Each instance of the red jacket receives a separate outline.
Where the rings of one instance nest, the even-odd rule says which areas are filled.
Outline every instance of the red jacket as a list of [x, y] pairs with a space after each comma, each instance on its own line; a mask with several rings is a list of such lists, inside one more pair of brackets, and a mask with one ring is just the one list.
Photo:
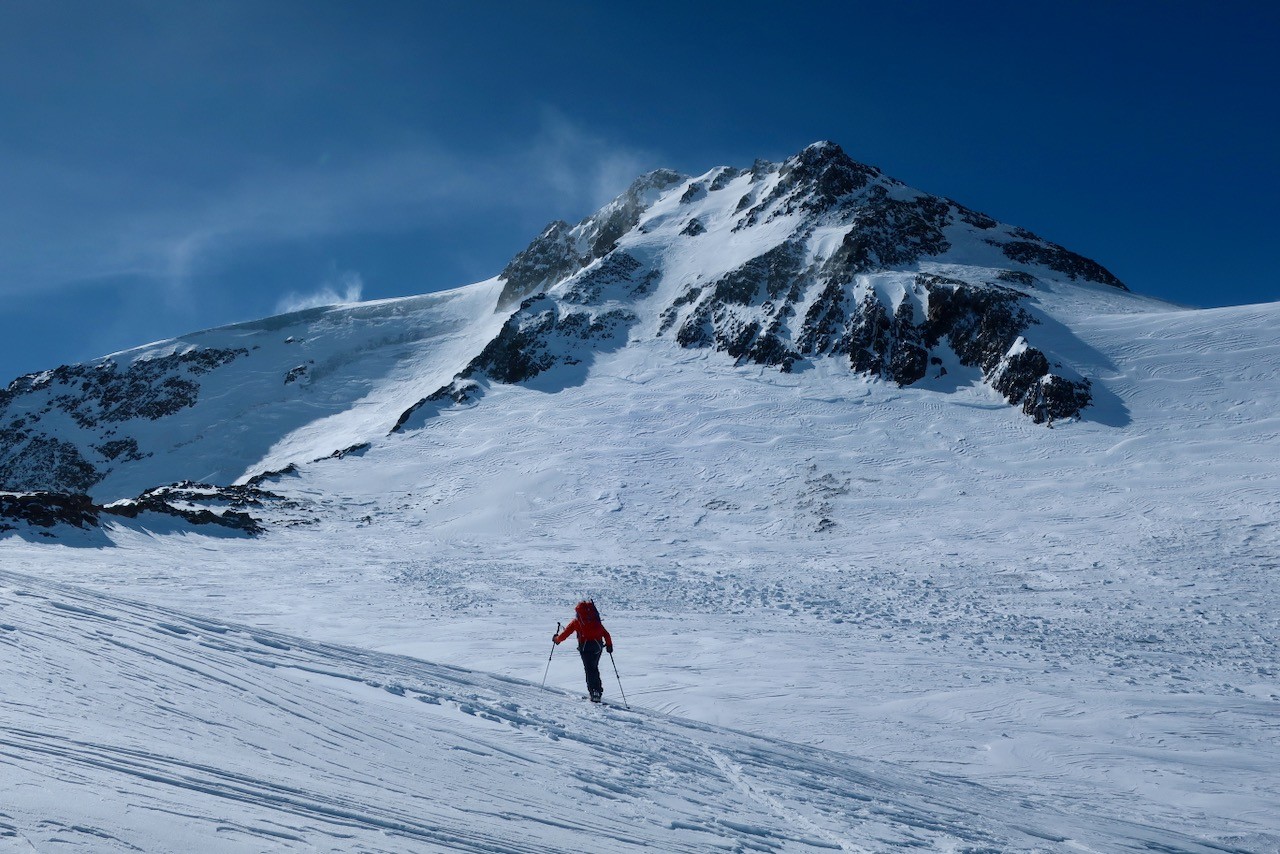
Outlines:
[[594, 607], [584, 603], [580, 603], [575, 609], [576, 616], [554, 640], [557, 645], [576, 632], [578, 636], [579, 643], [594, 641], [598, 642], [603, 640], [608, 647], [612, 647], [611, 636], [595, 612]]

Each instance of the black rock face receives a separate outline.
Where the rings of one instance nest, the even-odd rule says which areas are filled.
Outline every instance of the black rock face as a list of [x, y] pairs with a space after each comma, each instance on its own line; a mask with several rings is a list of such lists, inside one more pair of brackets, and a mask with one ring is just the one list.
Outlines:
[[680, 201], [681, 204], [688, 204], [706, 196], [708, 189], [704, 182], [695, 182], [690, 184], [681, 196]]
[[905, 299], [898, 307], [893, 318], [891, 329], [893, 340], [893, 346], [888, 352], [884, 365], [883, 378], [890, 380], [900, 386], [910, 385], [924, 378], [927, 372], [930, 361], [930, 353], [922, 344], [923, 335], [921, 327], [914, 321], [914, 305]]
[[822, 354], [831, 352], [840, 338], [847, 323], [850, 311], [848, 290], [835, 280], [829, 280], [807, 311], [797, 337], [798, 350], [803, 353]]
[[526, 301], [499, 333], [459, 376], [465, 379], [480, 375], [498, 382], [510, 384], [525, 382], [559, 364], [578, 364], [586, 351], [598, 349], [581, 345], [617, 342], [637, 319], [634, 313], [618, 309], [610, 311], [568, 310], [556, 300], [542, 297]]
[[839, 248], [828, 261], [825, 273], [836, 278], [846, 278], [859, 273], [901, 268], [925, 258], [942, 254], [950, 249], [950, 244], [942, 230], [950, 223], [950, 208], [946, 203], [933, 196], [922, 196], [910, 201], [895, 199], [881, 186], [872, 187], [865, 204], [859, 207], [854, 217], [854, 223], [847, 233]]
[[42, 434], [32, 435], [27, 431], [21, 435], [21, 444], [10, 444], [6, 437], [0, 436], [5, 446], [0, 451], [5, 456], [0, 462], [0, 488], [17, 492], [49, 490], [52, 486], [78, 492], [85, 492], [102, 480], [105, 475], [84, 458], [77, 446], [68, 441]]
[[854, 161], [838, 144], [827, 141], [813, 144], [804, 149], [795, 157], [787, 161], [780, 173], [781, 185], [812, 186], [812, 196], [806, 203], [813, 209], [828, 209], [850, 194], [867, 186], [872, 181], [883, 174], [874, 167]]
[[732, 167], [721, 167], [716, 173], [709, 186], [709, 191], [716, 192], [722, 190], [732, 181], [744, 173], [740, 170]]
[[1063, 274], [1073, 280], [1082, 279], [1099, 283], [1127, 291], [1127, 287], [1107, 269], [1098, 263], [1052, 243], [1037, 239], [1039, 242], [1015, 241], [1003, 245], [1002, 250], [1006, 256], [1017, 263], [1047, 267]]
[[844, 355], [855, 372], [904, 385], [909, 385], [923, 378], [927, 372], [929, 353], [922, 345], [923, 332], [915, 320], [915, 311], [911, 302], [905, 299], [891, 312], [875, 292], [867, 292], [859, 302], [850, 306], [852, 294], [830, 282], [808, 313], [799, 337], [802, 355], [809, 357], [836, 354]]
[[1024, 351], [1009, 356], [993, 378], [992, 386], [1004, 395], [1007, 401], [1014, 405], [1020, 405], [1022, 411], [1038, 424], [1075, 416], [1092, 401], [1088, 380], [1070, 380], [1053, 374], [1048, 358], [1038, 349], [1029, 348]]
[[859, 373], [881, 377], [884, 363], [892, 345], [891, 327], [887, 311], [876, 295], [868, 293], [857, 307], [836, 350], [848, 355], [851, 369]]
[[293, 476], [299, 474], [300, 470], [298, 466], [294, 463], [290, 463], [279, 469], [263, 471], [251, 477], [246, 481], [246, 485], [252, 486], [256, 487], [269, 480], [276, 480], [288, 476]]
[[349, 456], [361, 456], [371, 449], [372, 445], [368, 442], [362, 442], [340, 449], [334, 451], [325, 457], [314, 460], [311, 462], [318, 462], [325, 459], [343, 459]]
[[958, 203], [948, 199], [947, 201], [959, 219], [970, 226], [980, 230], [989, 230], [994, 228], [999, 224], [996, 220], [985, 214], [970, 209]]
[[683, 236], [697, 236], [706, 232], [706, 228], [700, 220], [696, 217], [691, 219], [680, 233]]
[[108, 441], [94, 447], [104, 458], [112, 461], [129, 462], [140, 460], [152, 455], [141, 453], [135, 438], [128, 438]]
[[[884, 305], [874, 292], [855, 299], [851, 273], [844, 278], [832, 272], [849, 268], [844, 257], [815, 268], [804, 268], [804, 244], [790, 240], [724, 276], [711, 287], [676, 299], [664, 312], [661, 332], [671, 328], [686, 303], [697, 300], [696, 306], [686, 314], [675, 338], [685, 348], [712, 347], [740, 360], [779, 366], [786, 372], [801, 358], [838, 354], [846, 356], [855, 371], [905, 385], [921, 380], [928, 370], [928, 324], [917, 318], [913, 302], [906, 300], [895, 306]], [[802, 323], [792, 321], [805, 291], [822, 288], [807, 307]]]
[[0, 532], [16, 530], [18, 523], [48, 529], [62, 524], [82, 529], [98, 527], [100, 508], [86, 495], [43, 492], [11, 495], [0, 493]]
[[648, 293], [658, 275], [624, 252], [613, 252], [593, 267], [581, 273], [558, 299], [543, 294], [526, 298], [489, 343], [450, 383], [432, 392], [401, 413], [391, 432], [400, 432], [415, 419], [429, 418], [447, 406], [469, 405], [482, 398], [487, 383], [524, 384], [558, 367], [585, 367], [597, 354], [624, 346], [638, 317], [632, 310], [617, 306], [617, 300], [633, 300]]
[[1034, 287], [1037, 281], [1033, 275], [1024, 271], [1004, 270], [1000, 270], [997, 275], [997, 281], [1004, 283], [1009, 283], [1029, 288]]
[[517, 383], [536, 376], [557, 363], [556, 355], [550, 352], [551, 333], [579, 332], [584, 324], [583, 315], [571, 314], [562, 320], [555, 308], [555, 303], [544, 297], [526, 301], [519, 312], [505, 324], [499, 333], [482, 351], [463, 373], [464, 378], [482, 372], [501, 383]]
[[[194, 526], [211, 525], [250, 535], [258, 535], [266, 530], [260, 521], [247, 512], [246, 508], [260, 508], [270, 504], [284, 505], [288, 503], [280, 496], [253, 485], [238, 485], [220, 486], [184, 481], [173, 485], [154, 488], [131, 500], [115, 502], [99, 508], [102, 513], [135, 520], [145, 513], [154, 513], [182, 520]], [[208, 508], [215, 506], [221, 508], [220, 513]], [[204, 507], [192, 507], [199, 504], [208, 505]]]
[[[1027, 294], [1005, 285], [1035, 287], [1037, 279], [1028, 270], [1001, 270], [986, 285], [918, 273], [913, 294], [888, 304], [884, 295], [855, 289], [859, 275], [905, 270], [951, 251], [952, 237], [963, 232], [996, 248], [1013, 262], [1123, 289], [1124, 285], [1101, 265], [1019, 228], [1001, 229], [997, 220], [948, 199], [914, 191], [874, 167], [856, 162], [834, 143], [822, 141], [779, 164], [758, 159], [747, 172], [723, 168], [707, 179], [690, 183], [678, 202], [689, 205], [725, 188], [738, 177], [750, 177], [736, 205], [734, 232], [789, 216], [796, 222], [791, 238], [711, 282], [694, 284], [659, 309], [658, 335], [672, 334], [683, 348], [713, 348], [738, 361], [791, 369], [801, 360], [832, 355], [844, 356], [853, 371], [901, 385], [915, 384], [943, 362], [937, 351], [945, 344], [964, 366], [976, 368], [987, 382], [1038, 422], [1077, 415], [1090, 402], [1089, 383], [1054, 374], [1051, 357], [1030, 345], [1014, 352], [1020, 336], [1037, 323], [1026, 307]], [[620, 238], [640, 220], [643, 193], [676, 185], [683, 177], [662, 171], [642, 177], [628, 192], [574, 228], [555, 223], [508, 267], [505, 299], [551, 288], [555, 278], [575, 277], [559, 301], [594, 306], [606, 298], [625, 299], [617, 284], [635, 277], [640, 261], [610, 254]], [[541, 320], [527, 316], [504, 330], [469, 371], [500, 382], [521, 382], [551, 368], [557, 359], [542, 338], [562, 339], [585, 331], [587, 320], [544, 306]], [[820, 229], [844, 227], [843, 238], [829, 257], [810, 259], [809, 240]], [[706, 224], [691, 217], [679, 234], [688, 240], [706, 233]], [[454, 397], [475, 399], [471, 391], [455, 389]], [[588, 276], [576, 272], [602, 258]], [[574, 256], [569, 243], [589, 249]], [[652, 292], [648, 287], [634, 289], [633, 297]]]
[[187, 481], [149, 490], [137, 498], [101, 506], [94, 503], [88, 495], [73, 493], [37, 492], [18, 494], [0, 494], [0, 533], [17, 530], [22, 525], [50, 529], [62, 524], [85, 530], [102, 527], [105, 515], [137, 520], [148, 512], [180, 520], [194, 526], [211, 526], [252, 536], [263, 533], [266, 527], [247, 510], [269, 506], [288, 507], [293, 505], [280, 496], [251, 485], [218, 487]]
[[[780, 165], [758, 160], [752, 168], [752, 188], [740, 198], [735, 212], [741, 214], [733, 230], [740, 231], [782, 216], [801, 214], [801, 229], [818, 224], [848, 223], [850, 227], [839, 250], [829, 259], [827, 273], [837, 277], [904, 267], [948, 252], [952, 246], [946, 232], [955, 227], [976, 236], [996, 229], [1000, 224], [991, 217], [944, 198], [914, 191], [874, 167], [853, 161], [837, 144], [816, 143]], [[1104, 267], [1023, 229], [1014, 228], [1011, 241], [997, 237], [981, 237], [1016, 263], [1046, 267], [1068, 276], [1124, 289], [1124, 285]], [[767, 192], [763, 189], [769, 177], [774, 179]]]
[[193, 378], [210, 372], [248, 353], [245, 349], [232, 350], [205, 348], [137, 361], [122, 369], [116, 362], [109, 360], [97, 364], [62, 366], [52, 371], [19, 377], [0, 393], [0, 419], [23, 398], [47, 391], [51, 400], [51, 407], [68, 414], [82, 427], [89, 428], [141, 418], [154, 420], [168, 416], [194, 405], [199, 397], [199, 383]]
[[[777, 171], [778, 180], [774, 187], [748, 211], [735, 230], [751, 226], [778, 216], [803, 211], [811, 213], [827, 213], [846, 203], [851, 195], [865, 188], [875, 179], [883, 176], [877, 168], [853, 161], [836, 143], [820, 142], [807, 147], [796, 156], [785, 161]], [[758, 161], [752, 172], [762, 177], [773, 165]], [[747, 205], [740, 203], [739, 208], [745, 210]]]
[[[793, 305], [800, 297], [799, 287], [804, 253], [803, 243], [787, 241], [723, 276], [706, 289], [699, 287], [678, 298], [663, 313], [662, 332], [671, 327], [683, 306], [693, 301], [701, 300], [687, 317], [677, 333], [677, 341], [684, 347], [712, 346], [736, 358], [769, 365], [780, 365], [789, 371], [797, 356], [787, 342], [785, 320], [794, 313]], [[755, 309], [745, 317], [738, 307]]]
[[[1088, 380], [1073, 380], [1054, 374], [1044, 353], [1031, 347], [1011, 356], [1022, 336], [1038, 322], [1025, 306], [1026, 294], [1001, 285], [969, 283], [931, 274], [916, 274], [913, 289], [895, 304], [887, 304], [874, 289], [859, 294], [850, 277], [843, 280], [832, 274], [832, 263], [804, 270], [798, 245], [784, 244], [729, 273], [710, 288], [693, 289], [665, 308], [659, 334], [666, 334], [683, 315], [675, 340], [684, 348], [715, 348], [738, 361], [774, 366], [789, 372], [800, 359], [842, 354], [855, 372], [906, 387], [925, 379], [931, 366], [944, 364], [936, 350], [946, 344], [964, 366], [978, 369], [986, 381], [1038, 423], [1077, 416], [1091, 400]], [[793, 320], [804, 293], [819, 289], [798, 325]]]
[[963, 365], [979, 367], [986, 375], [992, 373], [1022, 332], [1036, 322], [1022, 305], [1024, 294], [1004, 288], [981, 288], [944, 277], [920, 274], [916, 282], [928, 292], [929, 308], [923, 332], [925, 346], [934, 349], [945, 336]]
[[587, 262], [574, 249], [570, 226], [561, 220], [550, 224], [544, 232], [513, 258], [499, 275], [506, 283], [499, 299], [499, 307], [511, 305], [528, 295], [539, 291], [578, 271]]
[[711, 298], [724, 303], [736, 303], [742, 305], [752, 305], [767, 301], [773, 301], [788, 295], [793, 289], [802, 270], [805, 252], [805, 246], [797, 241], [786, 241], [775, 248], [748, 261], [740, 267], [726, 274], [716, 284]]
[[688, 177], [668, 169], [659, 169], [642, 176], [632, 183], [628, 190], [600, 211], [580, 223], [580, 229], [590, 244], [589, 261], [602, 258], [614, 249], [619, 239], [636, 226], [647, 207], [646, 196], [654, 192], [660, 192], [683, 183]]
[[606, 256], [600, 263], [579, 275], [561, 298], [566, 302], [581, 305], [597, 305], [607, 299], [629, 300], [646, 295], [657, 276], [656, 272], [640, 275], [642, 264], [635, 258], [621, 251], [615, 251]]
[[1017, 345], [1029, 327], [1037, 322], [1023, 306], [1024, 293], [1000, 288], [980, 289], [936, 277], [919, 277], [930, 294], [929, 318], [925, 328], [926, 342], [933, 346], [945, 336], [963, 364], [981, 368], [990, 385], [1037, 423], [1076, 417], [1092, 402], [1089, 380], [1069, 379], [1055, 373], [1047, 355], [1032, 346], [1018, 351]]

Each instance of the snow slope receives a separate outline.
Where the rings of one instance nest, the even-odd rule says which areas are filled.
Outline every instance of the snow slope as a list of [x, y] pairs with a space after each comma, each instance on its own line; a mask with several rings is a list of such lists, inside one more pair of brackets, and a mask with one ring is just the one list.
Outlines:
[[16, 401], [11, 416], [37, 418], [44, 431], [81, 448], [86, 455], [110, 442], [130, 441], [137, 460], [115, 454], [103, 480], [87, 482], [82, 490], [107, 500], [136, 496], [147, 489], [181, 479], [227, 484], [244, 475], [310, 461], [382, 436], [411, 399], [436, 388], [469, 362], [478, 343], [495, 334], [505, 318], [493, 310], [501, 284], [494, 280], [438, 294], [313, 309], [205, 331], [111, 355], [80, 369], [69, 387], [109, 366], [125, 366], [119, 373], [183, 355], [219, 354], [214, 367], [194, 372], [166, 368], [151, 382], [134, 381], [123, 388], [123, 397], [146, 395], [168, 405], [164, 380], [193, 382], [193, 394], [167, 407], [159, 418], [142, 411], [116, 419], [111, 411], [124, 408], [117, 399], [83, 405], [79, 420], [57, 408], [59, 384]]
[[642, 708], [594, 707], [526, 683], [199, 618], [7, 572], [0, 574], [4, 685], [12, 695], [0, 733], [0, 757], [7, 797], [0, 814], [0, 844], [11, 850], [159, 851], [206, 850], [434, 851], [729, 850], [810, 851], [905, 847], [974, 851], [1066, 844], [1086, 850], [1217, 850], [1143, 822], [1094, 820], [1055, 813], [1029, 800], [963, 781], [672, 718]]
[[[116, 617], [106, 622], [9, 593], [0, 620], [8, 626], [5, 684], [28, 704], [7, 757], [33, 785], [3, 820], [44, 851], [58, 826], [90, 827], [150, 850], [171, 850], [182, 831], [214, 850], [261, 849], [262, 836], [211, 832], [207, 818], [284, 833], [278, 847], [421, 849], [470, 827], [496, 850], [528, 848], [803, 850], [819, 843], [876, 851], [914, 844], [933, 850], [1280, 850], [1276, 558], [1279, 551], [1280, 305], [1076, 317], [1074, 330], [1113, 395], [1100, 417], [1047, 430], [1028, 421], [979, 384], [949, 392], [893, 386], [832, 369], [787, 375], [654, 341], [600, 357], [587, 382], [553, 390], [495, 385], [478, 405], [451, 410], [358, 456], [328, 460], [267, 484], [305, 505], [311, 521], [247, 541], [114, 530], [109, 548], [2, 541], [10, 587]], [[578, 705], [580, 670], [570, 649], [550, 661], [551, 696], [538, 696], [552, 625], [580, 595], [596, 595], [617, 642], [617, 664], [636, 715]], [[88, 754], [142, 751], [143, 778], [169, 762], [163, 780], [108, 787], [99, 807], [75, 798]], [[190, 668], [216, 675], [177, 700], [167, 687]], [[176, 762], [198, 765], [196, 794], [171, 780]], [[229, 774], [251, 794], [209, 794]], [[335, 813], [359, 842], [331, 841]], [[225, 710], [192, 723], [187, 706]], [[622, 813], [583, 809], [598, 796]], [[362, 682], [404, 686], [407, 699]], [[197, 623], [238, 624], [210, 635]], [[153, 605], [119, 604], [106, 591]], [[329, 679], [296, 667], [359, 677]]]

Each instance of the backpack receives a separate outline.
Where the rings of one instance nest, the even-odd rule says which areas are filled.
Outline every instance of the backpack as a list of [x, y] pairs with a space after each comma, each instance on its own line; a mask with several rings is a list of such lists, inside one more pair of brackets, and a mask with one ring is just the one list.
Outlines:
[[593, 600], [587, 600], [579, 603], [576, 607], [575, 610], [579, 618], [587, 622], [597, 623], [601, 623], [602, 621], [597, 608]]

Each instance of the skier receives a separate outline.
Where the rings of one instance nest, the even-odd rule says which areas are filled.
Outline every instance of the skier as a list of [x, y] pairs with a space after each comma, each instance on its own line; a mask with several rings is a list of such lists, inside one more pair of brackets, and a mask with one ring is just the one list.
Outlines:
[[586, 681], [591, 702], [600, 702], [603, 692], [603, 687], [599, 669], [599, 661], [603, 651], [613, 652], [611, 636], [603, 624], [593, 600], [586, 600], [578, 603], [575, 607], [575, 618], [558, 634], [553, 636], [553, 643], [558, 645], [576, 631], [578, 638], [578, 649], [583, 662]]

